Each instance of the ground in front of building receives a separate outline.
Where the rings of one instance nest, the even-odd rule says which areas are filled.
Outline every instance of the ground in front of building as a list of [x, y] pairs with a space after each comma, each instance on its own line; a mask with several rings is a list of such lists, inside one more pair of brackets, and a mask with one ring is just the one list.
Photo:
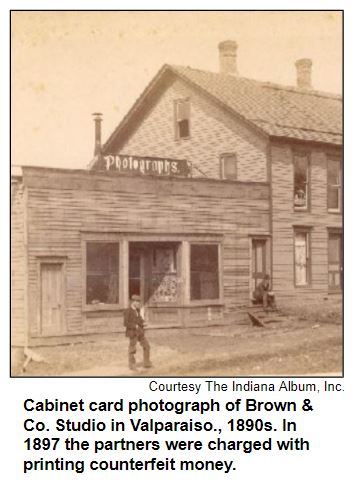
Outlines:
[[[233, 376], [287, 375], [338, 374], [342, 373], [342, 342], [341, 299], [336, 298], [300, 306], [297, 302], [286, 303], [281, 309], [287, 316], [284, 321], [268, 323], [264, 328], [256, 328], [249, 324], [199, 328], [148, 330], [148, 338], [151, 344], [153, 367], [146, 370], [139, 365], [139, 371], [134, 373], [127, 368], [127, 353], [128, 341], [123, 334], [113, 334], [89, 339], [83, 342], [49, 347], [37, 347], [34, 351], [43, 357], [44, 361], [40, 362], [31, 361], [23, 374], [21, 370], [24, 360], [22, 350], [14, 351], [12, 358], [12, 375], [43, 376]], [[137, 361], [141, 362], [141, 349], [138, 345]]]

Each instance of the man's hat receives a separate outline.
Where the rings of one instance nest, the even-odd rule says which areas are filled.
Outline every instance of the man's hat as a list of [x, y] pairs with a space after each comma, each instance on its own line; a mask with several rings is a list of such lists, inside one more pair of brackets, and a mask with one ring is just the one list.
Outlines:
[[270, 275], [269, 274], [265, 274], [264, 279], [270, 279]]
[[131, 296], [131, 300], [134, 301], [141, 301], [141, 299], [139, 295], [134, 294]]

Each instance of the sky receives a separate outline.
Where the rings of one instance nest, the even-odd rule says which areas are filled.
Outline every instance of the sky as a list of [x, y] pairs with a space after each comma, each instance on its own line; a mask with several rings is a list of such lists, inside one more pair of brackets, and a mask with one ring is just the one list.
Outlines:
[[168, 63], [218, 72], [218, 42], [230, 39], [238, 42], [238, 70], [240, 76], [289, 85], [295, 85], [296, 74], [294, 63], [298, 58], [309, 57], [313, 62], [313, 87], [318, 90], [341, 93], [342, 75], [342, 47], [341, 14], [337, 12], [308, 11], [304, 12], [232, 12], [60, 12], [12, 12], [11, 25], [11, 156], [13, 165], [32, 165], [81, 169], [86, 167], [93, 157], [94, 141], [94, 125], [91, 114], [95, 112], [103, 112], [102, 134], [105, 141], [162, 65]]

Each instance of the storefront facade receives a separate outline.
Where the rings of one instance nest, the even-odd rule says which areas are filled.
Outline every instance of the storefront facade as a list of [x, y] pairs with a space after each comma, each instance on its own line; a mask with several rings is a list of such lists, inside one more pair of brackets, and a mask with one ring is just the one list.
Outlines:
[[223, 190], [221, 181], [90, 172], [26, 167], [17, 183], [17, 198], [22, 198], [22, 207], [13, 211], [13, 219], [20, 227], [13, 232], [12, 255], [14, 273], [21, 262], [26, 264], [22, 274], [14, 277], [12, 289], [14, 298], [24, 300], [24, 311], [22, 317], [15, 302], [12, 317], [13, 345], [59, 342], [72, 336], [123, 331], [123, 312], [132, 294], [140, 294], [148, 323], [152, 327], [204, 326], [239, 321], [244, 307], [249, 302], [252, 283], [257, 275], [252, 269], [259, 244], [269, 246], [269, 186], [265, 183], [249, 183], [227, 182]]

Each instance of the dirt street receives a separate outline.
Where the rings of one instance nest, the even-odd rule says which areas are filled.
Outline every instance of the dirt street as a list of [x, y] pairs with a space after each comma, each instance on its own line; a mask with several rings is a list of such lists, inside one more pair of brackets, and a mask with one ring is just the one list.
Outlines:
[[[114, 334], [82, 343], [51, 347], [38, 347], [35, 352], [44, 357], [44, 362], [30, 362], [24, 376], [217, 376], [245, 376], [278, 375], [283, 376], [313, 374], [340, 374], [342, 369], [342, 324], [335, 319], [323, 321], [308, 320], [303, 317], [299, 320], [288, 317], [286, 321], [281, 323], [271, 323], [263, 328], [256, 328], [250, 325], [235, 325], [220, 327], [148, 330], [148, 338], [151, 344], [153, 368], [147, 369], [139, 367], [137, 372], [131, 372], [127, 366], [127, 351], [128, 341], [123, 334]], [[23, 359], [19, 355], [13, 359], [13, 375], [21, 375], [21, 366]], [[137, 362], [141, 361], [141, 347], [138, 345]]]

